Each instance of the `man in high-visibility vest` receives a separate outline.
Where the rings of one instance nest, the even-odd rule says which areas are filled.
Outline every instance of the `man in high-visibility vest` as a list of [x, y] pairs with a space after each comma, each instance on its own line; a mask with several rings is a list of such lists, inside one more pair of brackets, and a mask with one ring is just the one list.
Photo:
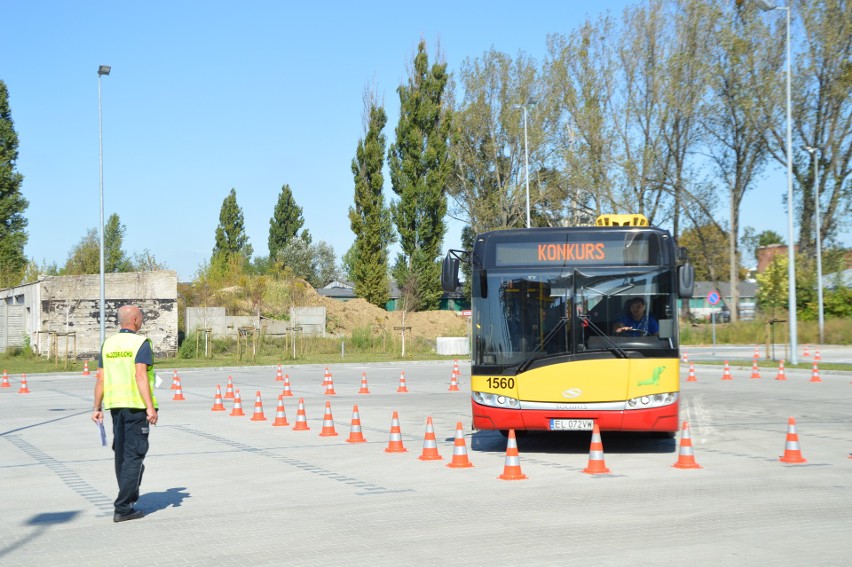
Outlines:
[[135, 510], [133, 506], [139, 497], [139, 488], [144, 470], [143, 462], [149, 447], [148, 439], [150, 426], [157, 423], [157, 401], [153, 394], [155, 377], [153, 369], [153, 352], [151, 340], [136, 333], [142, 328], [143, 314], [137, 306], [127, 305], [120, 308], [118, 312], [119, 332], [107, 338], [101, 347], [94, 396], [93, 422], [103, 423], [104, 409], [110, 410], [113, 424], [113, 447], [115, 458], [115, 472], [119, 487], [118, 496], [114, 503], [114, 523], [141, 518], [145, 515], [141, 510]]

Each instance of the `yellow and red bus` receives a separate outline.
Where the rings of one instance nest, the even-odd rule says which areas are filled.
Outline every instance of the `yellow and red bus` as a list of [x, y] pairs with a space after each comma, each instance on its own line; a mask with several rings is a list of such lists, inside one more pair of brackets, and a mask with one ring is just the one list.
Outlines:
[[[597, 218], [596, 226], [498, 230], [478, 235], [471, 252], [451, 251], [444, 260], [441, 283], [446, 291], [457, 289], [460, 258], [470, 262], [472, 346], [472, 409], [474, 429], [486, 430], [587, 431], [596, 423], [602, 431], [641, 431], [674, 434], [679, 426], [679, 344], [677, 298], [692, 296], [694, 273], [683, 249], [678, 247], [668, 231], [650, 226], [642, 215], [610, 215]], [[635, 302], [645, 306], [634, 308], [639, 317], [629, 309]]]

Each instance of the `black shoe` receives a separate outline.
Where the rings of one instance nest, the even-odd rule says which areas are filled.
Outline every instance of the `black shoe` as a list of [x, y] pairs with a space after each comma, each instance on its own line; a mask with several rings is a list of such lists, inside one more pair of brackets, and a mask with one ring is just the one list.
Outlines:
[[140, 510], [134, 510], [127, 514], [122, 515], [122, 514], [115, 513], [113, 519], [115, 523], [138, 519], [144, 517], [144, 512]]

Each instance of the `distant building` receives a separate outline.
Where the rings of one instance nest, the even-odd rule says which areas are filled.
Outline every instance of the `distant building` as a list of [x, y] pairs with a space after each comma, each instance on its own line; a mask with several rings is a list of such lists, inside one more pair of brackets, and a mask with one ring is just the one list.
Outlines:
[[[346, 281], [335, 280], [316, 291], [322, 296], [341, 301], [347, 301], [358, 297], [354, 292], [354, 283]], [[389, 288], [389, 298], [385, 305], [386, 311], [396, 311], [399, 299], [401, 294], [399, 289], [394, 282], [391, 282]]]
[[[29, 344], [35, 353], [46, 356], [53, 353], [81, 358], [96, 357], [100, 350], [100, 274], [76, 276], [40, 276], [37, 281], [10, 288], [0, 290], [0, 352]], [[175, 271], [162, 271], [115, 273], [105, 274], [105, 327], [108, 335], [118, 331], [117, 312], [122, 305], [136, 304], [143, 310], [144, 322], [141, 333], [151, 339], [157, 356], [172, 356], [176, 353], [178, 340], [177, 275]]]
[[[758, 262], [757, 267], [757, 273], [762, 274], [777, 255], [781, 254], [786, 257], [788, 253], [788, 247], [784, 244], [771, 244], [773, 245], [762, 246], [757, 249]], [[798, 252], [798, 246], [796, 246], [794, 251]]]
[[[717, 321], [730, 318], [731, 292], [729, 282], [719, 282], [718, 287], [711, 282], [695, 282], [693, 297], [689, 299], [689, 309], [692, 316], [699, 319], [710, 319], [712, 313], [717, 312]], [[756, 298], [757, 286], [756, 282], [740, 281], [738, 287], [739, 294], [738, 311], [739, 318], [745, 320], [753, 319], [756, 312]], [[720, 302], [714, 306], [710, 304], [708, 297], [712, 291], [716, 291], [720, 296]], [[679, 309], [684, 300], [679, 299]]]
[[843, 271], [825, 275], [822, 278], [823, 289], [834, 290], [839, 286], [848, 288], [852, 288], [852, 269], [847, 269]]

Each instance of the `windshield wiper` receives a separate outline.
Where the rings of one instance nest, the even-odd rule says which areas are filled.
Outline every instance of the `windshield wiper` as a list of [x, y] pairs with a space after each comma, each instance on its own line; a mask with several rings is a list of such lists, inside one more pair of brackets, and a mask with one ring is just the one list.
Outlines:
[[612, 351], [620, 358], [628, 358], [628, 356], [624, 350], [619, 347], [592, 321], [588, 315], [581, 315], [580, 317], [585, 325], [586, 324], [598, 333], [598, 334], [609, 346], [611, 351]]
[[568, 320], [568, 317], [562, 317], [552, 330], [548, 333], [540, 344], [533, 351], [517, 368], [516, 373], [521, 373], [527, 369], [535, 359], [537, 354], [541, 352], [550, 342], [562, 328], [564, 328]]

